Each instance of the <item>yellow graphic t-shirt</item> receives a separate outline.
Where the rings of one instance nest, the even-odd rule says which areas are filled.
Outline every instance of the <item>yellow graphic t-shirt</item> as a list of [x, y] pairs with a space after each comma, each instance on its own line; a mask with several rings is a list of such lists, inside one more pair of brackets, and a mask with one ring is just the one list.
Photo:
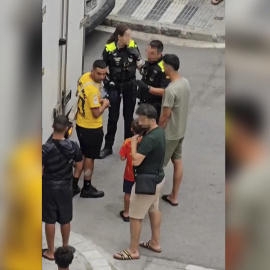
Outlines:
[[[78, 87], [78, 92], [81, 92], [78, 107], [77, 121], [77, 125], [84, 128], [94, 129], [102, 127], [103, 123], [102, 122], [102, 116], [97, 117], [99, 118], [94, 118], [91, 109], [101, 107], [100, 101], [101, 97], [100, 92], [100, 88], [99, 90], [100, 85], [92, 80], [90, 77], [90, 72], [83, 74], [79, 80]], [[89, 85], [88, 85], [81, 91], [82, 86], [90, 82], [94, 83]]]

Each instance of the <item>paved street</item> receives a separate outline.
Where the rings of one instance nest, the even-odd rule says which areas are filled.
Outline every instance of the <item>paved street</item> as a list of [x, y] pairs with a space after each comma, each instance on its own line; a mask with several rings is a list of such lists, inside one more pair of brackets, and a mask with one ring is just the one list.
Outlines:
[[[123, 222], [119, 217], [119, 212], [123, 207], [123, 200], [122, 185], [125, 162], [121, 162], [118, 155], [123, 139], [123, 117], [120, 118], [114, 150], [114, 154], [103, 160], [97, 160], [92, 184], [105, 191], [105, 197], [100, 199], [81, 199], [78, 195], [74, 200], [74, 218], [72, 224], [72, 231], [92, 242], [99, 247], [103, 256], [118, 269], [130, 270], [148, 269], [203, 269], [187, 266], [188, 264], [201, 266], [213, 269], [225, 269], [225, 252], [224, 247], [225, 243], [224, 230], [225, 226], [224, 179], [224, 119], [225, 115], [224, 104], [225, 65], [224, 58], [225, 54], [223, 49], [213, 49], [191, 48], [165, 44], [165, 52], [179, 55], [181, 62], [181, 74], [190, 80], [191, 88], [190, 112], [186, 136], [183, 150], [184, 176], [180, 192], [179, 207], [173, 208], [162, 201], [160, 205], [163, 215], [161, 239], [163, 251], [160, 255], [146, 250], [141, 250], [141, 260], [130, 262], [113, 261], [112, 254], [128, 247], [129, 241], [129, 224]], [[89, 71], [94, 60], [100, 57], [109, 33], [95, 31], [86, 38], [85, 57], [85, 71]], [[170, 163], [165, 170], [167, 182], [163, 192], [167, 193], [171, 190], [173, 167]], [[149, 217], [143, 221], [143, 226], [141, 240], [148, 240], [150, 236]], [[135, 38], [143, 55], [148, 42], [148, 39], [140, 40]], [[104, 128], [106, 133], [107, 114], [104, 114]], [[168, 37], [167, 44], [172, 43]], [[75, 131], [72, 138], [76, 139]]]
[[[159, 255], [146, 250], [141, 250], [142, 260], [135, 262], [117, 262], [116, 266], [125, 269], [147, 269], [147, 263], [155, 258], [187, 264], [199, 265], [210, 268], [224, 269], [225, 246], [224, 231], [225, 224], [224, 183], [224, 97], [225, 72], [224, 49], [211, 49], [189, 48], [164, 44], [166, 52], [179, 55], [181, 62], [181, 73], [190, 80], [191, 88], [190, 112], [183, 152], [184, 176], [180, 193], [180, 204], [175, 209], [161, 201], [161, 209], [163, 213], [162, 236], [161, 234], [163, 252]], [[124, 223], [119, 217], [119, 212], [123, 207], [122, 181], [125, 163], [120, 161], [118, 153], [123, 141], [123, 119], [121, 115], [119, 123], [113, 155], [103, 160], [97, 160], [92, 184], [105, 191], [105, 197], [100, 199], [82, 199], [78, 196], [74, 200], [74, 219], [72, 223], [72, 230], [76, 233], [82, 234], [86, 239], [90, 239], [107, 252], [109, 261], [112, 254], [128, 247], [129, 239], [129, 224]], [[85, 59], [85, 71], [89, 71], [94, 60], [100, 57], [106, 41], [110, 37], [108, 33], [95, 31], [86, 38]], [[165, 170], [167, 182], [164, 189], [164, 193], [171, 191], [172, 177], [172, 163]], [[148, 216], [143, 222], [142, 240], [148, 240], [151, 235]], [[148, 41], [136, 39], [143, 55]], [[106, 132], [107, 113], [104, 117], [104, 126]]]

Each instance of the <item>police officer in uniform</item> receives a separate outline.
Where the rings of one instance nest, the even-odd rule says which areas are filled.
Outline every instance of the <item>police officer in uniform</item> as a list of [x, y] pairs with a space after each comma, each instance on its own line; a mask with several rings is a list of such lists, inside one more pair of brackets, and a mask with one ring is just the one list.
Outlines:
[[131, 126], [136, 102], [137, 88], [134, 83], [136, 78], [136, 69], [142, 66], [141, 56], [137, 44], [131, 38], [131, 30], [125, 25], [119, 25], [108, 41], [103, 52], [103, 59], [109, 67], [108, 79], [104, 83], [104, 88], [107, 93], [110, 101], [109, 114], [107, 129], [107, 133], [105, 137], [105, 145], [100, 154], [100, 159], [104, 158], [108, 155], [112, 154], [112, 147], [114, 143], [119, 115], [121, 99], [123, 98], [124, 133], [124, 139], [132, 137]]
[[135, 82], [138, 87], [138, 93], [139, 103], [148, 103], [154, 106], [157, 111], [157, 123], [158, 123], [161, 111], [161, 107], [162, 97], [166, 87], [167, 87], [170, 82], [169, 78], [165, 76], [164, 70], [162, 52], [164, 47], [162, 42], [158, 40], [152, 40], [148, 46], [147, 52], [148, 58], [144, 65], [141, 67], [140, 72], [142, 76], [142, 79]]

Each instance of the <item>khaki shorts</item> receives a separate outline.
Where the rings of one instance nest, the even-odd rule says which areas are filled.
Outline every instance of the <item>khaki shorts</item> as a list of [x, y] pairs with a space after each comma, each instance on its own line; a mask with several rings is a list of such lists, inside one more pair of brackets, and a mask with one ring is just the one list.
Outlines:
[[159, 210], [159, 203], [160, 193], [163, 187], [165, 182], [165, 178], [164, 178], [161, 183], [157, 185], [156, 190], [156, 194], [154, 195], [150, 195], [136, 194], [135, 191], [136, 182], [133, 186], [130, 199], [129, 217], [136, 219], [144, 219], [145, 215], [149, 212], [154, 212]]
[[167, 166], [168, 162], [171, 160], [178, 160], [182, 159], [182, 147], [183, 139], [185, 138], [182, 138], [178, 140], [166, 140], [166, 147], [164, 163], [164, 167]]

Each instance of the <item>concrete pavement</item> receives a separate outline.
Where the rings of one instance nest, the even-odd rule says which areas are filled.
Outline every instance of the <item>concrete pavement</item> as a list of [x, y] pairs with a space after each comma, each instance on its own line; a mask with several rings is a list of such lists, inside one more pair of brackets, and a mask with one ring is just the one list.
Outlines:
[[131, 29], [149, 33], [164, 34], [162, 35], [181, 37], [187, 39], [206, 41], [224, 42], [225, 38], [225, 2], [215, 6], [211, 4], [211, 0], [116, 0], [116, 5], [109, 17], [105, 20], [104, 24], [108, 26], [115, 26], [121, 23], [127, 24]]
[[[224, 154], [225, 126], [224, 122], [225, 116], [225, 99], [224, 95], [225, 89], [225, 49], [211, 49], [191, 48], [171, 45], [169, 36], [165, 45], [164, 53], [175, 53], [180, 57], [181, 65], [181, 73], [190, 80], [191, 88], [190, 113], [183, 148], [184, 177], [180, 192], [180, 202], [179, 207], [173, 208], [161, 201], [161, 208], [163, 214], [162, 233], [161, 237], [163, 254], [153, 254], [142, 250], [141, 255], [150, 258], [160, 258], [187, 264], [198, 265], [215, 269], [224, 269], [225, 249], [225, 204], [224, 200], [225, 188], [225, 161]], [[105, 198], [94, 200], [84, 200], [78, 197], [74, 198], [74, 213], [73, 230], [90, 239], [105, 250], [111, 255], [127, 247], [129, 240], [129, 225], [123, 222], [119, 217], [119, 212], [123, 206], [122, 182], [125, 163], [120, 161], [118, 153], [124, 139], [123, 130], [123, 118], [121, 110], [114, 148], [114, 154], [103, 160], [96, 160], [93, 184], [105, 192]], [[110, 34], [96, 31], [86, 37], [85, 60], [85, 71], [89, 71], [94, 60], [100, 57], [105, 44]], [[169, 164], [165, 170], [167, 181], [164, 188], [164, 194], [170, 191], [173, 171], [172, 164]], [[142, 40], [134, 37], [144, 58], [145, 49], [150, 39], [156, 36], [151, 34]], [[148, 240], [151, 235], [148, 216], [143, 223], [142, 240]], [[143, 260], [139, 260], [134, 269], [143, 269]], [[106, 134], [107, 111], [104, 116], [104, 131]], [[130, 269], [135, 264], [131, 263]]]
[[[120, 270], [133, 269], [129, 266], [131, 262], [137, 270], [138, 268], [139, 270], [137, 261], [129, 262], [128, 266], [126, 262], [120, 262], [113, 260], [111, 254], [106, 253], [106, 251], [99, 247], [90, 240], [86, 239], [82, 235], [72, 232], [71, 231], [69, 244], [74, 247], [76, 247], [74, 258], [70, 267], [71, 270]], [[150, 270], [164, 270], [162, 269], [171, 270], [216, 270], [199, 266], [193, 265], [189, 265], [175, 261], [170, 260], [153, 258], [144, 256], [141, 256], [140, 260], [143, 261], [143, 267], [139, 269]], [[57, 268], [55, 261], [50, 261], [46, 259], [42, 258], [42, 270], [56, 270]], [[56, 229], [55, 240], [55, 244], [56, 248], [61, 246], [61, 239], [60, 228], [58, 225]], [[47, 248], [45, 237], [44, 225], [43, 223], [42, 234], [42, 248]]]
[[[184, 176], [180, 191], [180, 197], [179, 206], [174, 208], [162, 201], [160, 207], [163, 214], [161, 234], [162, 254], [157, 254], [146, 250], [140, 249], [141, 260], [123, 262], [113, 260], [112, 255], [128, 247], [129, 241], [129, 224], [123, 222], [119, 216], [119, 212], [123, 207], [123, 200], [122, 185], [125, 162], [120, 161], [118, 153], [123, 141], [123, 119], [121, 111], [113, 154], [105, 159], [96, 161], [92, 184], [105, 191], [105, 197], [100, 199], [83, 199], [78, 196], [74, 198], [74, 218], [72, 222], [72, 228], [73, 232], [81, 235], [85, 240], [95, 244], [102, 255], [112, 267], [125, 270], [178, 269], [200, 270], [205, 269], [225, 269], [225, 204], [224, 200], [225, 192], [225, 176], [224, 141], [225, 127], [224, 123], [225, 109], [224, 87], [225, 83], [225, 49], [205, 49], [172, 45], [168, 36], [165, 44], [165, 53], [176, 53], [180, 58], [182, 75], [190, 80], [191, 89], [190, 111], [186, 136], [183, 147]], [[85, 56], [85, 71], [90, 71], [93, 61], [100, 57], [109, 34], [99, 31], [95, 31], [86, 37]], [[173, 169], [170, 163], [165, 170], [167, 180], [163, 192], [167, 193], [171, 190]], [[141, 240], [148, 240], [150, 236], [149, 218], [147, 216], [143, 223]], [[152, 34], [142, 40], [134, 37], [143, 55], [149, 40], [156, 37]], [[104, 116], [104, 131], [106, 134], [107, 112]], [[75, 131], [72, 139], [77, 139]], [[83, 185], [81, 179], [79, 185]], [[194, 266], [204, 266], [200, 268]]]
[[[81, 235], [73, 232], [71, 232], [70, 237], [70, 245], [76, 247], [74, 258], [70, 267], [71, 270], [111, 270], [130, 269], [125, 264], [125, 262], [117, 263], [117, 261], [113, 260], [111, 255], [107, 253], [102, 248], [97, 246], [90, 240], [88, 240]], [[140, 269], [149, 270], [160, 270], [164, 269], [179, 270], [214, 270], [216, 269], [205, 268], [193, 265], [188, 265], [174, 261], [166, 260], [164, 259], [148, 258], [144, 256], [140, 259], [144, 261], [144, 266]], [[42, 258], [42, 270], [56, 270], [57, 267], [54, 261], [50, 261]], [[55, 238], [55, 246], [57, 247], [61, 246], [61, 237], [60, 230], [59, 226], [57, 226]], [[44, 225], [43, 223], [42, 234], [42, 249], [47, 247], [45, 239]], [[135, 262], [134, 265], [138, 265]], [[116, 266], [118, 263], [118, 267]]]
[[[74, 255], [74, 258], [71, 265], [71, 269], [74, 270], [111, 270], [117, 269], [111, 265], [104, 256], [104, 252], [98, 247], [90, 240], [85, 239], [82, 235], [71, 232], [70, 237], [69, 244], [77, 249]], [[50, 261], [46, 259], [42, 258], [42, 270], [53, 270], [57, 268], [55, 261]], [[55, 248], [60, 247], [62, 244], [60, 229], [60, 225], [56, 227], [55, 242]], [[43, 223], [42, 230], [42, 248], [47, 248], [45, 237], [44, 225]]]

